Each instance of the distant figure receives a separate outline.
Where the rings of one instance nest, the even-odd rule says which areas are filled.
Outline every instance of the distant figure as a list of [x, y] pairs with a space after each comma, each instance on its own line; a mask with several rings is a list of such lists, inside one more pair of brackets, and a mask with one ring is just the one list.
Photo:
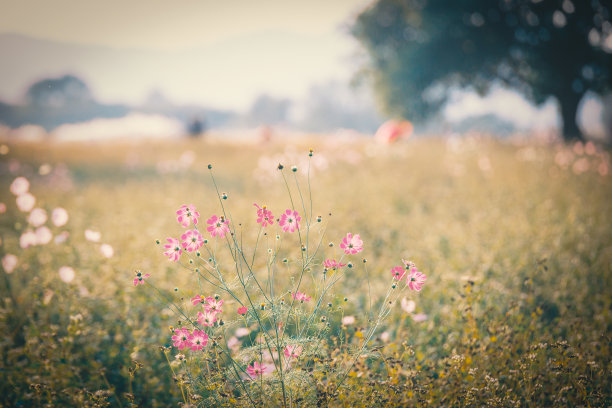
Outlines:
[[390, 144], [394, 142], [399, 139], [404, 138], [406, 139], [410, 137], [412, 133], [414, 128], [411, 122], [406, 120], [388, 120], [379, 127], [375, 135], [375, 139], [378, 141], [386, 144]]
[[266, 144], [270, 142], [272, 138], [273, 134], [273, 130], [271, 126], [266, 124], [258, 127], [257, 132], [258, 138], [260, 143], [262, 144]]
[[205, 131], [206, 129], [205, 122], [199, 118], [196, 117], [189, 123], [187, 129], [190, 136], [194, 138], [201, 136]]

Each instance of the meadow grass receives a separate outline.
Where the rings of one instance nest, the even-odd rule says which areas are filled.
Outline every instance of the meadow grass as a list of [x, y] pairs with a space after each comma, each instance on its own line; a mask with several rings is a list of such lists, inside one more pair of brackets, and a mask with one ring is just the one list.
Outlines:
[[[349, 231], [361, 234], [365, 250], [353, 259], [354, 265], [329, 294], [333, 309], [323, 354], [306, 357], [293, 386], [301, 393], [290, 398], [291, 406], [608, 406], [612, 403], [610, 373], [612, 230], [612, 188], [608, 152], [573, 146], [504, 143], [486, 139], [465, 138], [456, 140], [424, 139], [383, 146], [361, 140], [342, 142], [323, 139], [264, 145], [245, 145], [208, 141], [95, 144], [7, 143], [8, 152], [0, 157], [0, 202], [6, 203], [6, 212], [0, 215], [1, 256], [15, 254], [19, 262], [13, 271], [2, 270], [0, 324], [3, 332], [0, 374], [0, 403], [5, 406], [170, 406], [180, 404], [211, 405], [210, 395], [222, 396], [214, 404], [239, 405], [281, 404], [282, 399], [250, 400], [237, 394], [220, 395], [225, 385], [217, 377], [209, 390], [196, 389], [182, 371], [170, 338], [178, 319], [153, 291], [131, 284], [136, 270], [152, 275], [148, 280], [167, 296], [188, 301], [194, 293], [193, 275], [168, 260], [155, 242], [180, 231], [173, 214], [183, 204], [194, 203], [204, 219], [221, 211], [207, 164], [213, 164], [215, 179], [235, 220], [242, 222], [245, 242], [255, 242], [257, 232], [253, 202], [269, 205], [277, 216], [291, 204], [276, 164], [298, 165], [297, 175], [303, 182], [309, 147], [314, 148], [311, 177], [313, 214], [321, 216], [326, 226], [326, 240], [338, 242]], [[66, 242], [19, 248], [19, 237], [28, 228], [27, 215], [18, 209], [8, 187], [17, 176], [27, 177], [38, 208], [64, 207], [71, 218], [62, 228], [47, 223], [55, 238], [67, 230]], [[403, 259], [412, 259], [429, 278], [420, 294], [395, 302], [368, 345], [368, 351], [353, 359], [371, 326], [370, 311], [379, 308], [390, 283], [390, 269]], [[228, 339], [236, 335], [235, 303], [228, 303], [234, 315], [223, 329]], [[291, 263], [277, 272], [279, 283], [296, 279]], [[61, 266], [73, 267], [76, 277], [65, 283], [58, 273]], [[99, 243], [84, 239], [87, 229], [101, 232]], [[111, 244], [115, 252], [109, 259], [100, 252], [101, 243]], [[355, 316], [355, 323], [342, 325], [343, 316]]]

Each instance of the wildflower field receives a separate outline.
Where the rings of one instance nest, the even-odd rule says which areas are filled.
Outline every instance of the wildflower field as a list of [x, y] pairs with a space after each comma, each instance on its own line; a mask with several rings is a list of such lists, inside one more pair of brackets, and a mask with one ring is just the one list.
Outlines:
[[0, 407], [139, 406], [274, 406], [590, 407], [611, 405], [612, 249], [612, 181], [609, 152], [590, 143], [571, 145], [503, 142], [464, 136], [450, 139], [414, 139], [387, 146], [360, 139], [348, 141], [321, 138], [263, 145], [225, 142], [213, 139], [122, 143], [0, 143], [0, 331]]

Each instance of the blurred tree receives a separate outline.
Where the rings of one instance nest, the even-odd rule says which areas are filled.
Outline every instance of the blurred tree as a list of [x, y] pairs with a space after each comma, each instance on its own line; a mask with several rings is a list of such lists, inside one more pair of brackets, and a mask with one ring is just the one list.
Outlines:
[[560, 102], [564, 140], [583, 139], [577, 124], [576, 115], [580, 101], [587, 90], [602, 93], [612, 89], [612, 25], [608, 0], [379, 0], [359, 14], [352, 28], [352, 33], [364, 46], [370, 57], [370, 64], [367, 70], [373, 74], [375, 87], [388, 113], [405, 117], [412, 120], [421, 119], [444, 104], [448, 95], [446, 91], [450, 85], [471, 86], [481, 95], [487, 92], [492, 83], [499, 81], [518, 90], [538, 105], [552, 95]]
[[93, 103], [94, 99], [88, 86], [80, 79], [71, 75], [66, 75], [62, 77], [46, 79], [37, 82], [31, 85], [26, 94], [27, 101], [31, 106], [55, 108], [61, 108], [80, 105], [84, 103]]

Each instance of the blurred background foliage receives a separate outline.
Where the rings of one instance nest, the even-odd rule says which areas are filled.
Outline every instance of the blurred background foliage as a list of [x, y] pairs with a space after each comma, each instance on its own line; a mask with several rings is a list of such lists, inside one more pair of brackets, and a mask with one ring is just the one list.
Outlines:
[[570, 0], [461, 0], [449, 2], [442, 0], [378, 0], [358, 16], [352, 30], [366, 50], [369, 57], [368, 73], [373, 77], [376, 91], [388, 114], [402, 116], [411, 120], [420, 119], [439, 110], [447, 100], [449, 87], [470, 85], [480, 94], [485, 94], [496, 81], [518, 90], [538, 105], [553, 95], [560, 103], [564, 140], [583, 139], [576, 117], [580, 101], [588, 90], [602, 94], [610, 91], [612, 84], [612, 42], [609, 37], [612, 27], [609, 5], [599, 0], [574, 1]]

